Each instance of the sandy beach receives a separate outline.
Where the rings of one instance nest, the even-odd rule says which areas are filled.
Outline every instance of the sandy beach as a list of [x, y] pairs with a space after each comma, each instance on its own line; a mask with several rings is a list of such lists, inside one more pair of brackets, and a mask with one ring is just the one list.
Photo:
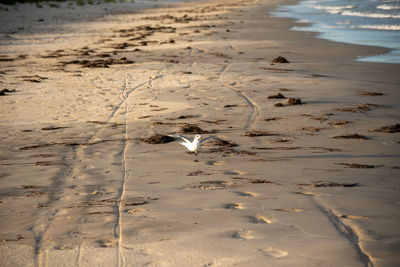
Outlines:
[[[400, 64], [357, 62], [358, 57], [386, 53], [387, 49], [338, 43], [316, 38], [316, 33], [289, 31], [296, 24], [291, 20], [268, 15], [278, 5], [296, 3], [290, 0], [201, 0], [184, 3], [161, 3], [156, 1], [78, 6], [62, 2], [60, 7], [21, 5], [0, 8], [0, 215], [0, 266], [400, 266], [399, 179], [400, 171]], [[203, 143], [196, 163], [195, 156], [170, 137], [180, 133], [192, 139], [196, 133], [216, 138]], [[281, 56], [289, 63], [272, 62]]]

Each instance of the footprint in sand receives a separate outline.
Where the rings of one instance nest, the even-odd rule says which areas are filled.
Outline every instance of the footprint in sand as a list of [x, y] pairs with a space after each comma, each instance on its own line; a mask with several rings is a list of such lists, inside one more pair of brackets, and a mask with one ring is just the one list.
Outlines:
[[275, 257], [275, 258], [279, 258], [287, 256], [289, 254], [286, 251], [274, 249], [271, 247], [267, 247], [269, 248], [261, 249], [259, 250], [263, 252], [268, 256]]
[[225, 171], [224, 174], [227, 175], [240, 175], [238, 172], [234, 171]]
[[235, 171], [225, 171], [224, 174], [229, 175], [247, 175], [250, 173], [238, 170], [233, 170]]
[[241, 229], [239, 231], [235, 232], [232, 236], [232, 237], [243, 240], [253, 239], [255, 237], [252, 235], [253, 231]]
[[222, 166], [226, 163], [223, 161], [217, 161], [211, 160], [206, 163], [208, 165]]
[[126, 210], [126, 212], [133, 214], [135, 213], [147, 211], [144, 209], [128, 209], [130, 210]]
[[252, 192], [248, 192], [236, 191], [235, 193], [239, 195], [239, 196], [248, 197], [255, 197], [259, 195], [258, 193]]
[[261, 215], [258, 214], [254, 216], [249, 216], [250, 222], [253, 223], [269, 224], [273, 222], [272, 221], [268, 219]]
[[252, 173], [244, 171], [239, 170], [235, 170], [235, 172], [236, 172], [240, 175], [254, 175]]
[[368, 219], [368, 218], [367, 216], [351, 215], [342, 215], [339, 217], [347, 219]]
[[286, 208], [280, 209], [282, 208], [273, 209], [276, 211], [293, 212], [301, 212], [304, 210], [300, 209], [296, 209]]
[[101, 247], [114, 247], [116, 244], [116, 240], [114, 239], [109, 239], [105, 240], [97, 240], [96, 243]]
[[225, 204], [224, 207], [226, 209], [244, 209], [244, 208], [241, 203], [228, 203], [230, 204]]
[[54, 249], [57, 250], [69, 250], [73, 249], [73, 246], [71, 245], [62, 244], [60, 245], [54, 246]]
[[315, 196], [315, 194], [311, 192], [305, 192], [299, 191], [294, 193], [296, 194], [308, 196]]

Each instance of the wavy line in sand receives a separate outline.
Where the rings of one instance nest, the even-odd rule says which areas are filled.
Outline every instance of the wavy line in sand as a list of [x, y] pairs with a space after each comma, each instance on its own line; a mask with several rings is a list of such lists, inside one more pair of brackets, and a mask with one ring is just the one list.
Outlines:
[[[150, 77], [149, 80], [143, 82], [137, 85], [129, 90], [121, 92], [121, 97], [123, 93], [128, 98], [131, 93], [137, 89], [149, 83], [150, 84], [155, 80], [162, 77], [161, 73], [164, 69], [165, 68], [161, 69], [155, 77]], [[115, 116], [116, 112], [120, 110], [122, 105], [124, 104], [124, 98], [123, 100], [120, 96], [120, 103], [115, 107], [113, 111], [108, 118], [108, 121], [112, 119]], [[122, 90], [126, 90], [125, 86]]]
[[256, 120], [259, 116], [259, 109], [257, 104], [249, 97], [243, 92], [241, 91], [237, 91], [233, 89], [231, 90], [233, 90], [241, 97], [246, 101], [251, 109], [251, 114], [250, 114], [246, 124], [245, 127], [246, 130], [248, 130], [252, 128], [252, 125]]
[[121, 161], [123, 170], [122, 177], [121, 186], [118, 193], [115, 204], [116, 216], [114, 227], [114, 237], [118, 240], [117, 251], [118, 257], [118, 262], [117, 266], [123, 266], [125, 265], [123, 253], [123, 248], [122, 244], [123, 240], [122, 229], [122, 201], [123, 201], [126, 189], [126, 183], [131, 176], [131, 172], [127, 168], [126, 158], [127, 146], [128, 126], [127, 119], [127, 115], [129, 108], [129, 103], [128, 99], [130, 94], [133, 90], [128, 93], [127, 89], [129, 85], [128, 74], [125, 74], [125, 81], [123, 90], [121, 94], [125, 108], [124, 117], [124, 128], [123, 133], [125, 138], [122, 149], [121, 154]]
[[[239, 91], [232, 88], [229, 88], [236, 93], [247, 102], [248, 106], [251, 108], [251, 112], [249, 116], [245, 126], [245, 130], [249, 130], [253, 124], [259, 116], [260, 112], [259, 111], [258, 105], [245, 93], [243, 91]], [[220, 80], [222, 76], [230, 67], [233, 63], [232, 63], [225, 65], [220, 72], [217, 77], [217, 80]]]
[[364, 251], [360, 243], [360, 240], [355, 230], [350, 227], [343, 222], [340, 218], [341, 217], [337, 215], [330, 209], [328, 209], [314, 198], [315, 203], [318, 209], [326, 215], [331, 223], [332, 223], [338, 232], [346, 238], [355, 249], [359, 255], [360, 259], [365, 265], [367, 267], [373, 267], [374, 265], [370, 256], [367, 252]]
[[[125, 104], [124, 125], [124, 133], [125, 137], [123, 140], [123, 148], [121, 152], [123, 171], [123, 180], [118, 195], [117, 201], [119, 201], [115, 208], [117, 213], [116, 224], [114, 228], [114, 237], [119, 240], [118, 245], [122, 244], [121, 225], [121, 217], [123, 193], [125, 189], [125, 184], [127, 179], [127, 175], [130, 175], [126, 168], [125, 153], [126, 155], [126, 145], [129, 140], [126, 140], [128, 131], [126, 118], [127, 114], [128, 106]], [[42, 254], [43, 244], [46, 240], [46, 234], [51, 228], [52, 223], [54, 222], [58, 215], [64, 209], [59, 209], [51, 215], [47, 222], [42, 229], [43, 230], [36, 231], [35, 236], [34, 261], [36, 266], [45, 266], [47, 261], [46, 254]], [[109, 117], [107, 121], [110, 121], [115, 115], [118, 110], [120, 110], [129, 96], [134, 90], [139, 88], [152, 81], [161, 77], [161, 73], [164, 69], [159, 70], [156, 76], [129, 89], [127, 75], [125, 75], [125, 82], [120, 97], [121, 101]], [[80, 146], [76, 146], [75, 152], [78, 158], [85, 158], [84, 151], [86, 147]], [[75, 262], [79, 265], [81, 256], [82, 246], [81, 240], [78, 240], [78, 254]], [[118, 266], [124, 266], [121, 247], [119, 246], [118, 249]], [[95, 139], [97, 135], [104, 129], [102, 127], [89, 138], [85, 144], [91, 144], [91, 140]], [[73, 174], [77, 171], [73, 165], [69, 175], [63, 174], [63, 176], [74, 176]]]

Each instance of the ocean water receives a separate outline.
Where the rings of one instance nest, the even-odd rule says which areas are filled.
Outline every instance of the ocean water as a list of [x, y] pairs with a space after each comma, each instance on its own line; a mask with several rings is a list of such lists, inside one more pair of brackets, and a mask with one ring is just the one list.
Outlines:
[[279, 6], [276, 11], [272, 12], [273, 16], [293, 18], [305, 25], [300, 27], [294, 27], [293, 30], [308, 31], [313, 31], [319, 33], [318, 37], [335, 41], [354, 44], [378, 46], [393, 49], [392, 51], [386, 54], [367, 57], [356, 59], [360, 61], [380, 62], [400, 64], [400, 0], [305, 0], [291, 6]]

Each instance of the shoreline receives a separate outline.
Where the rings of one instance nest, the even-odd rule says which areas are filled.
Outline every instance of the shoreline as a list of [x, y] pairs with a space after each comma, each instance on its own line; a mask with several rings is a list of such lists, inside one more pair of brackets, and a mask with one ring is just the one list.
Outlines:
[[[32, 35], [37, 41], [21, 38], [7, 46], [0, 46], [1, 90], [8, 89], [1, 97], [0, 198], [1, 231], [0, 260], [7, 266], [88, 265], [153, 266], [221, 265], [282, 266], [395, 266], [400, 262], [397, 246], [400, 236], [398, 224], [398, 166], [400, 139], [398, 132], [399, 113], [398, 70], [393, 64], [361, 62], [350, 59], [376, 52], [382, 49], [333, 42], [315, 37], [316, 33], [289, 30], [295, 21], [288, 18], [271, 17], [269, 13], [274, 7], [295, 1], [232, 1], [189, 2], [171, 7], [151, 8], [130, 14], [115, 14], [96, 20], [65, 25], [60, 32], [48, 31], [47, 41], [37, 34]], [[144, 140], [157, 134], [170, 135], [182, 133], [191, 137], [197, 132], [206, 136], [215, 135], [220, 141], [205, 142], [200, 152], [198, 162], [177, 143], [149, 144]], [[290, 63], [271, 63], [278, 56], [284, 56]]]
[[[364, 46], [374, 46], [388, 49], [388, 53], [357, 59], [359, 61], [376, 62], [396, 64], [399, 64], [398, 60], [396, 61], [396, 53], [392, 53], [394, 58], [390, 60], [387, 55], [393, 52], [398, 51], [399, 47], [395, 45], [396, 43], [393, 37], [396, 31], [378, 31], [370, 29], [368, 30], [356, 27], [359, 22], [354, 22], [356, 25], [343, 27], [335, 27], [330, 20], [328, 14], [324, 14], [323, 19], [319, 18], [316, 18], [317, 10], [311, 8], [308, 12], [310, 17], [306, 19], [305, 16], [306, 13], [302, 9], [311, 7], [302, 6], [300, 2], [299, 4], [282, 6], [282, 8], [276, 10], [273, 15], [279, 17], [285, 17], [294, 19], [301, 22], [301, 23], [292, 30], [301, 31], [308, 31], [316, 32], [318, 37], [335, 42], [339, 42]], [[366, 37], [366, 33], [368, 33], [369, 38]], [[341, 19], [338, 16], [336, 20]], [[358, 38], [354, 38], [354, 36], [359, 36]], [[371, 59], [375, 57], [375, 61]], [[327, 6], [325, 9], [330, 9]], [[346, 9], [343, 5], [342, 8]], [[296, 14], [297, 11], [300, 14]], [[382, 59], [387, 57], [385, 60]]]
[[[116, 15], [133, 14], [131, 13], [142, 12], [147, 9], [158, 8], [170, 8], [174, 5], [184, 5], [186, 3], [175, 2], [161, 2], [139, 1], [135, 3], [116, 3], [100, 4], [96, 5], [103, 11], [97, 12], [90, 18], [81, 18], [80, 14], [73, 17], [69, 23], [62, 22], [56, 29], [60, 27], [64, 27], [76, 21], [83, 22], [93, 22], [97, 20], [107, 20], [106, 17]], [[358, 57], [367, 57], [365, 55], [375, 56], [385, 52], [389, 52], [395, 50], [386, 47], [378, 46], [355, 44], [331, 40], [323, 37], [318, 37], [321, 32], [302, 30], [292, 30], [293, 27], [304, 27], [304, 25], [312, 25], [312, 23], [296, 22], [296, 18], [281, 17], [271, 14], [267, 14], [272, 18], [283, 19], [287, 19], [291, 22], [285, 25], [292, 25], [286, 29], [290, 32], [297, 31], [306, 35], [312, 35], [313, 38], [350, 46], [360, 47], [364, 51], [362, 56], [359, 55]], [[35, 9], [42, 12], [46, 9], [62, 13], [68, 9], [73, 10], [85, 8], [89, 9], [94, 6], [87, 4], [83, 6], [75, 5], [71, 6], [69, 1], [59, 3], [63, 5], [62, 7], [56, 8], [49, 6], [45, 8], [35, 8]], [[6, 18], [3, 24], [4, 29], [0, 29], [2, 34], [4, 34], [7, 39], [7, 34], [17, 34], [18, 29], [9, 28], [5, 25], [11, 25]], [[16, 9], [20, 12], [25, 10], [34, 8], [32, 4], [25, 3], [12, 6], [2, 6]], [[47, 30], [45, 29], [37, 30], [26, 34], [26, 21], [24, 25], [13, 27], [21, 28], [22, 34], [34, 35]], [[31, 21], [41, 22], [33, 27], [35, 28], [46, 20], [41, 17], [46, 16], [47, 12], [37, 15], [35, 14]], [[281, 1], [281, 3], [275, 5], [275, 7], [270, 9], [268, 12], [273, 12], [278, 6], [291, 5], [295, 5], [296, 1]], [[396, 63], [376, 62], [366, 62], [369, 63], [394, 64]], [[197, 1], [194, 0], [186, 2], [187, 5]], [[357, 61], [357, 52], [353, 59]], [[4, 13], [7, 14], [11, 14], [12, 10]], [[204, 2], [214, 2], [211, 0], [205, 0]]]

